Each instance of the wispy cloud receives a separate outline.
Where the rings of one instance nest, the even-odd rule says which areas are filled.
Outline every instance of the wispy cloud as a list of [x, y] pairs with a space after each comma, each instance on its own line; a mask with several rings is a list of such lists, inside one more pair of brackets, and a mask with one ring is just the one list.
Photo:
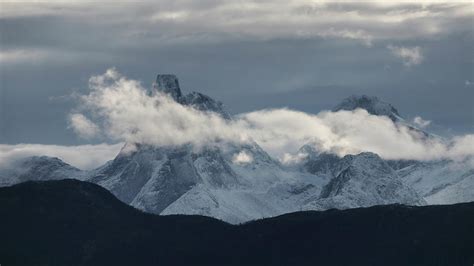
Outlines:
[[421, 128], [425, 128], [431, 124], [431, 121], [429, 120], [425, 120], [419, 116], [416, 116], [415, 118], [414, 116], [413, 123], [416, 125]]
[[320, 36], [324, 38], [328, 37], [333, 38], [338, 38], [354, 40], [360, 41], [366, 45], [367, 47], [371, 47], [372, 46], [373, 36], [363, 30], [349, 30], [345, 29], [337, 30], [333, 28], [328, 29], [330, 30], [323, 30], [313, 34], [316, 36]]
[[112, 57], [106, 53], [91, 51], [82, 51], [65, 49], [55, 48], [57, 49], [47, 48], [40, 48], [31, 47], [27, 48], [22, 48], [4, 49], [0, 50], [0, 63], [4, 65], [16, 65], [21, 64], [25, 65], [40, 64], [52, 64], [60, 62], [72, 63], [76, 63], [82, 60], [92, 61], [108, 59]]
[[393, 55], [403, 60], [404, 65], [408, 67], [415, 65], [421, 64], [424, 58], [423, 57], [422, 51], [420, 47], [418, 46], [412, 47], [394, 46], [390, 45], [387, 47]]
[[34, 63], [45, 59], [48, 57], [48, 53], [45, 51], [33, 49], [14, 49], [10, 50], [4, 50], [0, 51], [0, 63], [4, 64], [19, 63], [26, 62], [30, 63]]

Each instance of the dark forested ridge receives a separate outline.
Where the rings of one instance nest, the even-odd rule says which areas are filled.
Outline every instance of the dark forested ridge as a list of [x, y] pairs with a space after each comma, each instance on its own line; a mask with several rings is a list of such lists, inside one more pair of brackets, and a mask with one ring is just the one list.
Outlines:
[[7, 265], [234, 265], [464, 265], [472, 265], [474, 261], [474, 203], [418, 207], [391, 205], [345, 210], [312, 211], [293, 213], [234, 226], [214, 219], [200, 216], [159, 216], [143, 213], [117, 200], [111, 193], [95, 184], [72, 180], [28, 182], [0, 189], [0, 265]]

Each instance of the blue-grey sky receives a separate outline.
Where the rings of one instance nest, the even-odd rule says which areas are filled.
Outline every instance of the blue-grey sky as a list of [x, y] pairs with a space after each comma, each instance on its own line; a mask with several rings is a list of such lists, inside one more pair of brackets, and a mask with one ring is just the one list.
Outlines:
[[183, 92], [199, 91], [223, 102], [233, 114], [267, 108], [286, 107], [311, 113], [331, 108], [344, 98], [353, 94], [365, 94], [377, 96], [397, 107], [401, 115], [409, 119], [418, 116], [431, 121], [430, 130], [442, 134], [462, 134], [474, 132], [474, 9], [472, 2], [424, 2], [420, 4], [373, 1], [362, 2], [264, 1], [179, 1], [135, 2], [134, 3], [48, 2], [28, 3], [12, 1], [0, 3], [0, 144], [32, 143], [67, 145], [85, 144], [92, 141], [79, 138], [68, 126], [68, 116], [77, 103], [71, 95], [75, 93], [87, 93], [88, 79], [114, 66], [127, 77], [142, 81], [145, 87], [149, 87], [157, 73], [173, 73], [178, 75]]

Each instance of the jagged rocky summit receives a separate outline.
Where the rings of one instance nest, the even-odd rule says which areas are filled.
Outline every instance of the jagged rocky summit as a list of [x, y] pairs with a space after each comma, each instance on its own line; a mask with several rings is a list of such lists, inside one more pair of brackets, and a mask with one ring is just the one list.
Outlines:
[[217, 113], [226, 119], [230, 119], [230, 115], [225, 109], [222, 103], [213, 99], [208, 96], [198, 92], [192, 92], [186, 95], [182, 94], [177, 77], [175, 75], [165, 74], [158, 74], [152, 89], [151, 94], [155, 94], [156, 92], [160, 92], [168, 95], [177, 102], [184, 105], [189, 106], [201, 111]]
[[358, 95], [353, 95], [343, 100], [340, 104], [336, 106], [333, 110], [335, 112], [342, 110], [347, 110], [351, 111], [360, 108], [365, 110], [369, 113], [373, 115], [381, 116], [385, 116], [389, 117], [393, 121], [398, 121], [401, 117], [397, 109], [390, 104], [381, 100], [377, 97], [373, 96], [371, 97], [366, 95], [356, 96]]

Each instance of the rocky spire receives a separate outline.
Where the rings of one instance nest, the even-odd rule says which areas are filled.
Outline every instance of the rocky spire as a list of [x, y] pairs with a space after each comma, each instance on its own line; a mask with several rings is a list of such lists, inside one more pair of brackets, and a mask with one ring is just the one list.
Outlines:
[[171, 74], [158, 74], [155, 82], [153, 86], [153, 89], [157, 91], [163, 92], [170, 95], [175, 101], [178, 101], [182, 96], [178, 80], [176, 76]]

